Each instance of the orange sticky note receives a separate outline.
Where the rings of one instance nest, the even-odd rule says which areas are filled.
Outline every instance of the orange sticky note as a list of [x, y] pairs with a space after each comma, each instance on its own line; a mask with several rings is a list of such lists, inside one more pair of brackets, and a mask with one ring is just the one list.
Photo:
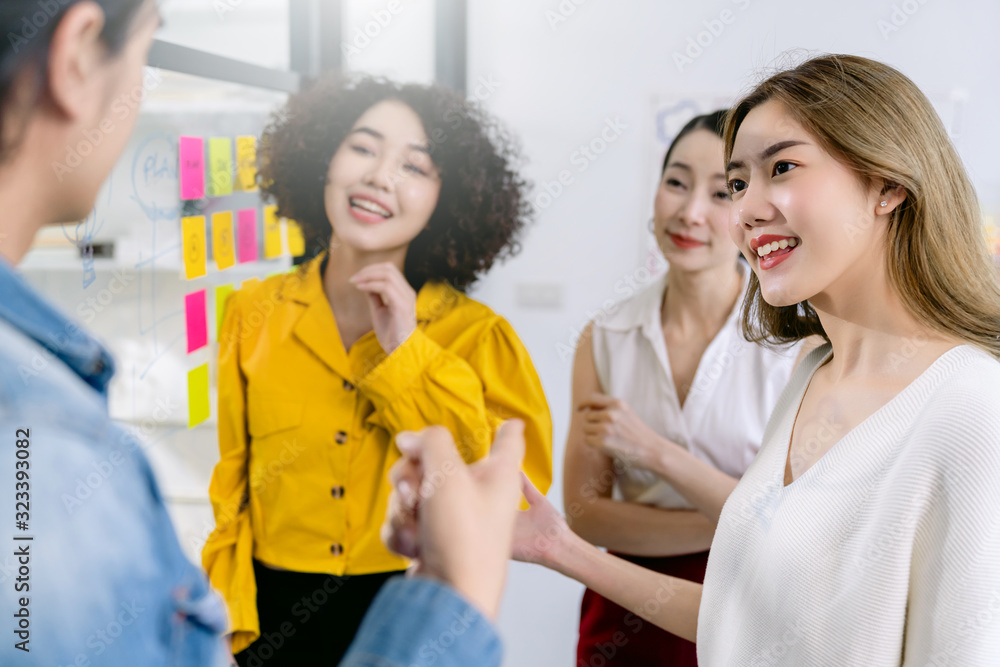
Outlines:
[[205, 216], [182, 217], [182, 248], [183, 252], [186, 278], [190, 279], [206, 275], [206, 241]]
[[235, 253], [232, 212], [227, 211], [218, 213], [212, 215], [213, 250], [218, 269], [222, 270], [231, 267], [235, 262]]
[[238, 262], [241, 263], [256, 261], [258, 257], [257, 244], [257, 213], [256, 209], [244, 209], [238, 211]]
[[264, 258], [272, 258], [280, 256], [282, 251], [280, 221], [277, 215], [277, 206], [273, 205], [264, 206]]
[[206, 289], [201, 290], [185, 295], [185, 316], [187, 335], [187, 352], [190, 353], [206, 345], [208, 336], [207, 329]]
[[234, 291], [234, 286], [230, 284], [216, 286], [215, 291], [216, 321], [216, 340], [219, 340], [219, 334], [222, 324], [225, 311], [226, 302], [228, 298]]
[[204, 148], [203, 139], [199, 137], [181, 136], [179, 140], [179, 171], [181, 194], [181, 200], [200, 199], [204, 197], [205, 189], [205, 179]]
[[207, 420], [209, 416], [209, 391], [208, 364], [206, 363], [189, 371], [187, 379], [188, 383], [188, 399], [189, 419], [188, 423], [189, 429]]
[[287, 239], [289, 252], [292, 257], [297, 257], [302, 256], [305, 252], [305, 240], [301, 228], [298, 223], [292, 220], [287, 220], [286, 226], [287, 232]]
[[257, 190], [256, 181], [256, 137], [252, 136], [239, 136], [236, 140], [237, 180], [237, 186], [240, 190], [247, 191], [253, 191]]

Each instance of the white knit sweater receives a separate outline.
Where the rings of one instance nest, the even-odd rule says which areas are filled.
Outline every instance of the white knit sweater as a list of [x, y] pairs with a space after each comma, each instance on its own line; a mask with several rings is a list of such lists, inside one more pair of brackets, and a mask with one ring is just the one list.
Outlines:
[[1000, 667], [1000, 362], [970, 345], [948, 350], [902, 392], [851, 431], [786, 488], [782, 482], [792, 425], [810, 378], [832, 351], [826, 344], [810, 353], [793, 375], [764, 433], [763, 447], [724, 506], [711, 550], [700, 608], [697, 643], [701, 667], [816, 666], [965, 666]]

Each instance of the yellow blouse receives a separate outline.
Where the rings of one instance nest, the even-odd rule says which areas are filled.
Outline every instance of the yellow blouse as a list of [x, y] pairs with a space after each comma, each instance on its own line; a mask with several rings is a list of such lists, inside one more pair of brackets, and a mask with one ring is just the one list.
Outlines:
[[259, 636], [253, 558], [277, 567], [302, 572], [355, 575], [406, 569], [408, 561], [388, 551], [379, 538], [390, 491], [387, 472], [400, 455], [392, 443], [394, 433], [436, 424], [449, 427], [466, 462], [483, 457], [500, 422], [513, 416], [525, 420], [527, 448], [523, 469], [543, 494], [551, 484], [552, 424], [542, 386], [528, 354], [509, 323], [486, 307], [447, 285], [429, 282], [417, 293], [417, 330], [389, 356], [370, 331], [345, 352], [321, 279], [322, 254], [293, 273], [273, 277], [230, 296], [220, 334], [219, 389], [219, 438], [221, 458], [214, 471], [209, 490], [217, 525], [203, 548], [202, 561], [214, 587], [225, 597], [229, 608], [234, 652], [242, 650]]

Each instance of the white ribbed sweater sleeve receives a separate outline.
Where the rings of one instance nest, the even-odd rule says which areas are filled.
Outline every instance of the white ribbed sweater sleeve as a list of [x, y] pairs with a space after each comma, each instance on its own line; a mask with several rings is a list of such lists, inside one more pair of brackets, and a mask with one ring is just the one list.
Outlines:
[[935, 461], [939, 483], [931, 497], [922, 499], [926, 507], [914, 535], [909, 599], [907, 608], [904, 657], [905, 666], [1000, 666], [1000, 389], [992, 376], [970, 373], [960, 379], [961, 391], [937, 396], [938, 406], [950, 417], [927, 426], [941, 431], [933, 440], [945, 445], [947, 449], [931, 454], [927, 459]]

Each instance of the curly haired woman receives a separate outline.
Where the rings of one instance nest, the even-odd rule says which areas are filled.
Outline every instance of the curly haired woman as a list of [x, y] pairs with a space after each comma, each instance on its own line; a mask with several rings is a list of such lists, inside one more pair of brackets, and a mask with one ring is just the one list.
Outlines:
[[293, 273], [277, 276], [231, 297], [220, 334], [219, 431], [221, 457], [209, 487], [217, 524], [203, 551], [203, 565], [229, 605], [232, 646], [237, 664], [336, 664], [346, 650], [373, 598], [390, 577], [406, 569], [408, 561], [388, 551], [378, 535], [390, 492], [388, 470], [400, 456], [392, 441], [397, 433], [434, 424], [447, 425], [467, 463], [484, 456], [500, 422], [513, 416], [525, 421], [528, 446], [523, 469], [544, 490], [551, 482], [551, 419], [541, 384], [525, 348], [508, 322], [463, 292], [498, 259], [513, 254], [529, 211], [524, 182], [513, 169], [517, 149], [495, 123], [455, 93], [436, 86], [400, 85], [379, 78], [329, 78], [291, 99], [262, 134], [259, 183], [284, 216], [297, 220], [303, 228], [309, 259]]

